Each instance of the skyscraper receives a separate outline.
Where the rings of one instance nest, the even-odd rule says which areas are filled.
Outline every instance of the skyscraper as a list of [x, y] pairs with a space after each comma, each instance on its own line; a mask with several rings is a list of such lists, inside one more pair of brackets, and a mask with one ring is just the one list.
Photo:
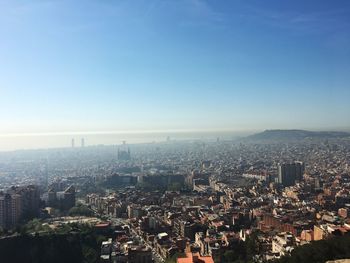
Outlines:
[[118, 160], [121, 160], [126, 161], [131, 159], [130, 148], [126, 146], [126, 141], [123, 141], [123, 144], [119, 147], [118, 148], [118, 155], [117, 153]]
[[303, 179], [303, 175], [305, 170], [305, 166], [303, 162], [297, 161], [296, 163], [295, 161], [296, 173], [296, 181], [301, 181]]
[[286, 187], [294, 185], [296, 181], [301, 181], [302, 177], [304, 173], [304, 164], [301, 162], [295, 162], [293, 163], [283, 163], [278, 165], [278, 182], [284, 186]]
[[71, 147], [74, 148], [75, 146], [75, 142], [74, 138], [72, 138], [71, 143]]
[[8, 229], [13, 227], [19, 222], [21, 215], [22, 210], [21, 205], [21, 196], [17, 194], [10, 194], [6, 193], [6, 194], [2, 193], [1, 195], [0, 193], [0, 226], [1, 228]]
[[81, 140], [81, 146], [82, 148], [85, 147], [85, 139], [83, 137]]

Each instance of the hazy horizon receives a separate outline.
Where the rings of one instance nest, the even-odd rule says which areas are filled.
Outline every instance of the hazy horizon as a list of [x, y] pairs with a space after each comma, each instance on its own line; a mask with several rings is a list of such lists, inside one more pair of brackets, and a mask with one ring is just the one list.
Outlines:
[[0, 151], [26, 150], [35, 149], [64, 148], [71, 148], [71, 140], [74, 139], [76, 149], [81, 147], [81, 139], [84, 138], [85, 147], [101, 145], [121, 145], [124, 141], [128, 144], [151, 143], [165, 142], [168, 138], [172, 141], [197, 140], [215, 140], [218, 138], [223, 140], [234, 139], [253, 133], [252, 132], [232, 131], [176, 131], [132, 132], [90, 132], [62, 133], [32, 134], [0, 135]]
[[[160, 1], [153, 0], [141, 1], [36, 1], [1, 1], [0, 6], [0, 122], [0, 150], [7, 148], [15, 149], [37, 144], [22, 140], [24, 135], [46, 135], [89, 132], [94, 133], [161, 131], [260, 131], [268, 129], [348, 130], [350, 106], [348, 99], [350, 95], [350, 1], [329, 2], [325, 0], [317, 1], [213, 1], [198, 0]], [[13, 139], [15, 135], [22, 135], [20, 140]], [[50, 145], [63, 144], [52, 141]]]
[[[165, 142], [168, 138], [172, 141], [197, 140], [211, 141], [220, 140], [233, 140], [268, 130], [295, 130], [293, 129], [266, 129], [262, 130], [190, 130], [146, 131], [111, 131], [89, 132], [72, 132], [50, 133], [34, 133], [0, 134], [0, 152], [19, 150], [48, 149], [53, 148], [71, 148], [71, 140], [74, 139], [75, 143], [75, 148], [81, 148], [81, 139], [84, 139], [85, 147], [101, 145], [121, 145], [124, 141], [128, 144], [153, 143]], [[337, 129], [302, 129], [300, 130], [319, 131], [343, 131], [350, 132], [350, 129], [345, 128], [343, 129], [339, 128]]]

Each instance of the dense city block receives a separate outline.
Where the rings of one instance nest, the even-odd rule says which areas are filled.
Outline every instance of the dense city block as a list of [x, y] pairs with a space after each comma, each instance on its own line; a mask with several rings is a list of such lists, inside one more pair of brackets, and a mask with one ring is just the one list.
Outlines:
[[[292, 262], [292, 258], [305, 253], [305, 248], [333, 240], [342, 240], [349, 248], [350, 218], [350, 141], [348, 136], [331, 135], [299, 137], [277, 138], [261, 135], [235, 140], [206, 140], [174, 141], [169, 138], [163, 142], [144, 144], [123, 144], [112, 146], [71, 147], [59, 149], [6, 152], [0, 154], [0, 223], [2, 237], [0, 241], [18, 239], [18, 245], [26, 239], [31, 240], [30, 249], [35, 250], [34, 242], [62, 242], [62, 258], [69, 246], [74, 246], [79, 253], [65, 258], [65, 262], [128, 262], [132, 263], [165, 262], [262, 262], [271, 261]], [[347, 250], [339, 248], [338, 254], [328, 255], [310, 262], [349, 257]], [[3, 251], [0, 257], [10, 257], [10, 251]]]

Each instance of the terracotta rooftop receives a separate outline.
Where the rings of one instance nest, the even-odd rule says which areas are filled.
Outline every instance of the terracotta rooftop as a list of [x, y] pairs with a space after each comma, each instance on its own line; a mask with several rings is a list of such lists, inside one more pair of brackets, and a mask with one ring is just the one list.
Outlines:
[[213, 258], [210, 256], [202, 256], [198, 253], [186, 253], [186, 257], [177, 259], [177, 263], [214, 263]]

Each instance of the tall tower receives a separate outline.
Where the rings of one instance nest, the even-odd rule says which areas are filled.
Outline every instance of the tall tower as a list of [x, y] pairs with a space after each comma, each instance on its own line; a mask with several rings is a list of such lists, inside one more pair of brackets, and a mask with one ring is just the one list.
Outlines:
[[131, 157], [130, 148], [126, 146], [126, 141], [123, 141], [123, 144], [119, 147], [118, 148], [118, 160], [120, 160], [127, 161], [131, 159]]
[[71, 147], [74, 148], [75, 146], [75, 142], [74, 138], [72, 138], [71, 143]]
[[20, 195], [16, 194], [10, 194], [6, 193], [5, 195], [3, 192], [0, 196], [0, 227], [7, 229], [14, 227], [19, 221], [21, 216], [22, 209], [21, 208], [22, 200]]
[[81, 140], [81, 146], [82, 148], [85, 147], [85, 139], [83, 137]]
[[303, 163], [301, 162], [296, 162], [292, 163], [283, 163], [278, 165], [278, 182], [284, 186], [286, 186], [285, 187], [294, 185], [297, 181], [301, 181], [303, 176], [305, 167]]
[[301, 181], [302, 181], [305, 170], [305, 164], [303, 162], [297, 161], [295, 162], [296, 176], [296, 180], [300, 182]]
[[48, 188], [49, 174], [49, 160], [47, 156], [45, 166], [45, 186], [46, 190]]

